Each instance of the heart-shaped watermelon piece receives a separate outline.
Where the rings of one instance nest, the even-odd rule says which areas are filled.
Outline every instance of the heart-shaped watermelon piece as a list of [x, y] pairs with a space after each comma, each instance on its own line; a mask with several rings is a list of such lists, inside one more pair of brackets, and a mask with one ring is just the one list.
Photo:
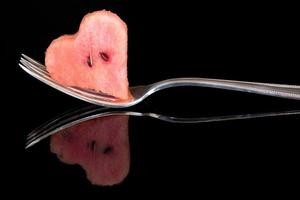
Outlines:
[[106, 186], [107, 185], [113, 185], [122, 182], [129, 172], [130, 162], [130, 152], [128, 133], [128, 122], [129, 116], [114, 116], [102, 117], [82, 122], [76, 125], [63, 130], [51, 136], [51, 143], [50, 141], [51, 152], [55, 153], [62, 162], [69, 164], [79, 164], [86, 172], [87, 177], [93, 184]]
[[125, 23], [115, 14], [109, 11], [103, 10], [87, 14], [82, 20], [78, 32], [73, 35], [64, 35], [52, 41], [46, 52], [45, 63], [48, 71], [53, 79], [64, 85], [77, 87], [91, 90], [113, 96], [122, 100], [127, 100], [131, 97], [129, 90], [127, 75], [127, 27]]

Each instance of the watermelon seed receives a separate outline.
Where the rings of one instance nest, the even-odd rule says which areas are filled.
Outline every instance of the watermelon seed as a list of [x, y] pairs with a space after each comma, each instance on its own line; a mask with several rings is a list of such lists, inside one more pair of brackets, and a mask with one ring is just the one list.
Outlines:
[[87, 59], [87, 63], [89, 67], [92, 67], [92, 65], [90, 56], [88, 56]]
[[95, 149], [96, 145], [96, 141], [95, 140], [91, 141], [89, 144], [88, 142], [88, 146], [93, 152]]
[[103, 60], [107, 62], [109, 60], [109, 56], [105, 53], [104, 52], [100, 52], [100, 56]]
[[103, 154], [110, 154], [108, 153], [112, 152], [112, 150], [113, 150], [111, 146], [106, 147], [103, 151]]

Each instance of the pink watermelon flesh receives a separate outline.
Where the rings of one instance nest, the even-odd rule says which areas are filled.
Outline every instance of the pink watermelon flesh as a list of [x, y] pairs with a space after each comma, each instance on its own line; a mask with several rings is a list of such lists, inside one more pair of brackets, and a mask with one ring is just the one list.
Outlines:
[[51, 136], [51, 140], [50, 144], [51, 152], [55, 153], [62, 162], [69, 164], [79, 164], [86, 171], [87, 177], [91, 182], [92, 184], [105, 186], [117, 184], [123, 181], [126, 176], [128, 175], [130, 163], [129, 143], [128, 136], [128, 120], [129, 116], [110, 116], [108, 117], [98, 118], [83, 122], [69, 128], [63, 130]]
[[79, 31], [73, 35], [64, 35], [52, 41], [46, 52], [45, 63], [46, 67], [52, 78], [63, 85], [72, 86], [88, 89], [107, 94], [123, 100], [128, 100], [131, 96], [129, 92], [127, 74], [127, 26], [117, 15], [111, 12], [103, 10], [87, 14], [82, 20], [80, 26]]

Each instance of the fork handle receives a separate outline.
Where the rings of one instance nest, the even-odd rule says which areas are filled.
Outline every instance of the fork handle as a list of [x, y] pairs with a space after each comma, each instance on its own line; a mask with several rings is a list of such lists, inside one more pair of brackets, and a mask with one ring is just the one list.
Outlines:
[[238, 81], [230, 80], [215, 79], [199, 78], [173, 78], [175, 79], [170, 79], [155, 83], [151, 86], [150, 90], [153, 92], [164, 89], [172, 87], [183, 86], [196, 86], [213, 88], [217, 88], [221, 89], [238, 91], [258, 94], [271, 96], [291, 99], [300, 100], [300, 86], [296, 85], [276, 84], [265, 83], [253, 82]]

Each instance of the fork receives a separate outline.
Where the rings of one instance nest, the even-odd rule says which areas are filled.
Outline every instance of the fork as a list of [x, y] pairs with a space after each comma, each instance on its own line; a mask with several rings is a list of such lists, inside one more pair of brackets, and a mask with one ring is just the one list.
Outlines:
[[149, 117], [171, 123], [182, 123], [186, 124], [195, 123], [203, 123], [218, 122], [238, 120], [253, 119], [269, 117], [287, 116], [296, 115], [300, 115], [300, 110], [280, 111], [274, 112], [258, 113], [244, 114], [213, 116], [209, 117], [187, 118], [173, 117], [156, 113], [148, 112], [143, 112], [120, 110], [113, 110], [108, 108], [93, 105], [78, 109], [75, 109], [68, 111], [41, 125], [29, 133], [26, 138], [25, 145], [25, 149], [26, 149], [36, 144], [46, 138], [62, 130], [86, 121], [97, 118], [111, 116], [118, 116], [123, 115], [139, 117]]
[[22, 54], [20, 59], [19, 66], [26, 72], [32, 76], [56, 89], [67, 94], [90, 103], [107, 107], [112, 107], [116, 108], [129, 107], [139, 103], [152, 94], [163, 89], [182, 86], [196, 86], [214, 88], [236, 91], [252, 93], [276, 97], [298, 100], [300, 100], [300, 86], [298, 85], [277, 84], [267, 83], [251, 82], [219, 79], [199, 78], [174, 78], [147, 85], [136, 86], [130, 87], [130, 91], [134, 99], [127, 101], [121, 101], [115, 97], [103, 95], [103, 94], [75, 87], [67, 86], [60, 84], [51, 78], [44, 65], [26, 55]]

